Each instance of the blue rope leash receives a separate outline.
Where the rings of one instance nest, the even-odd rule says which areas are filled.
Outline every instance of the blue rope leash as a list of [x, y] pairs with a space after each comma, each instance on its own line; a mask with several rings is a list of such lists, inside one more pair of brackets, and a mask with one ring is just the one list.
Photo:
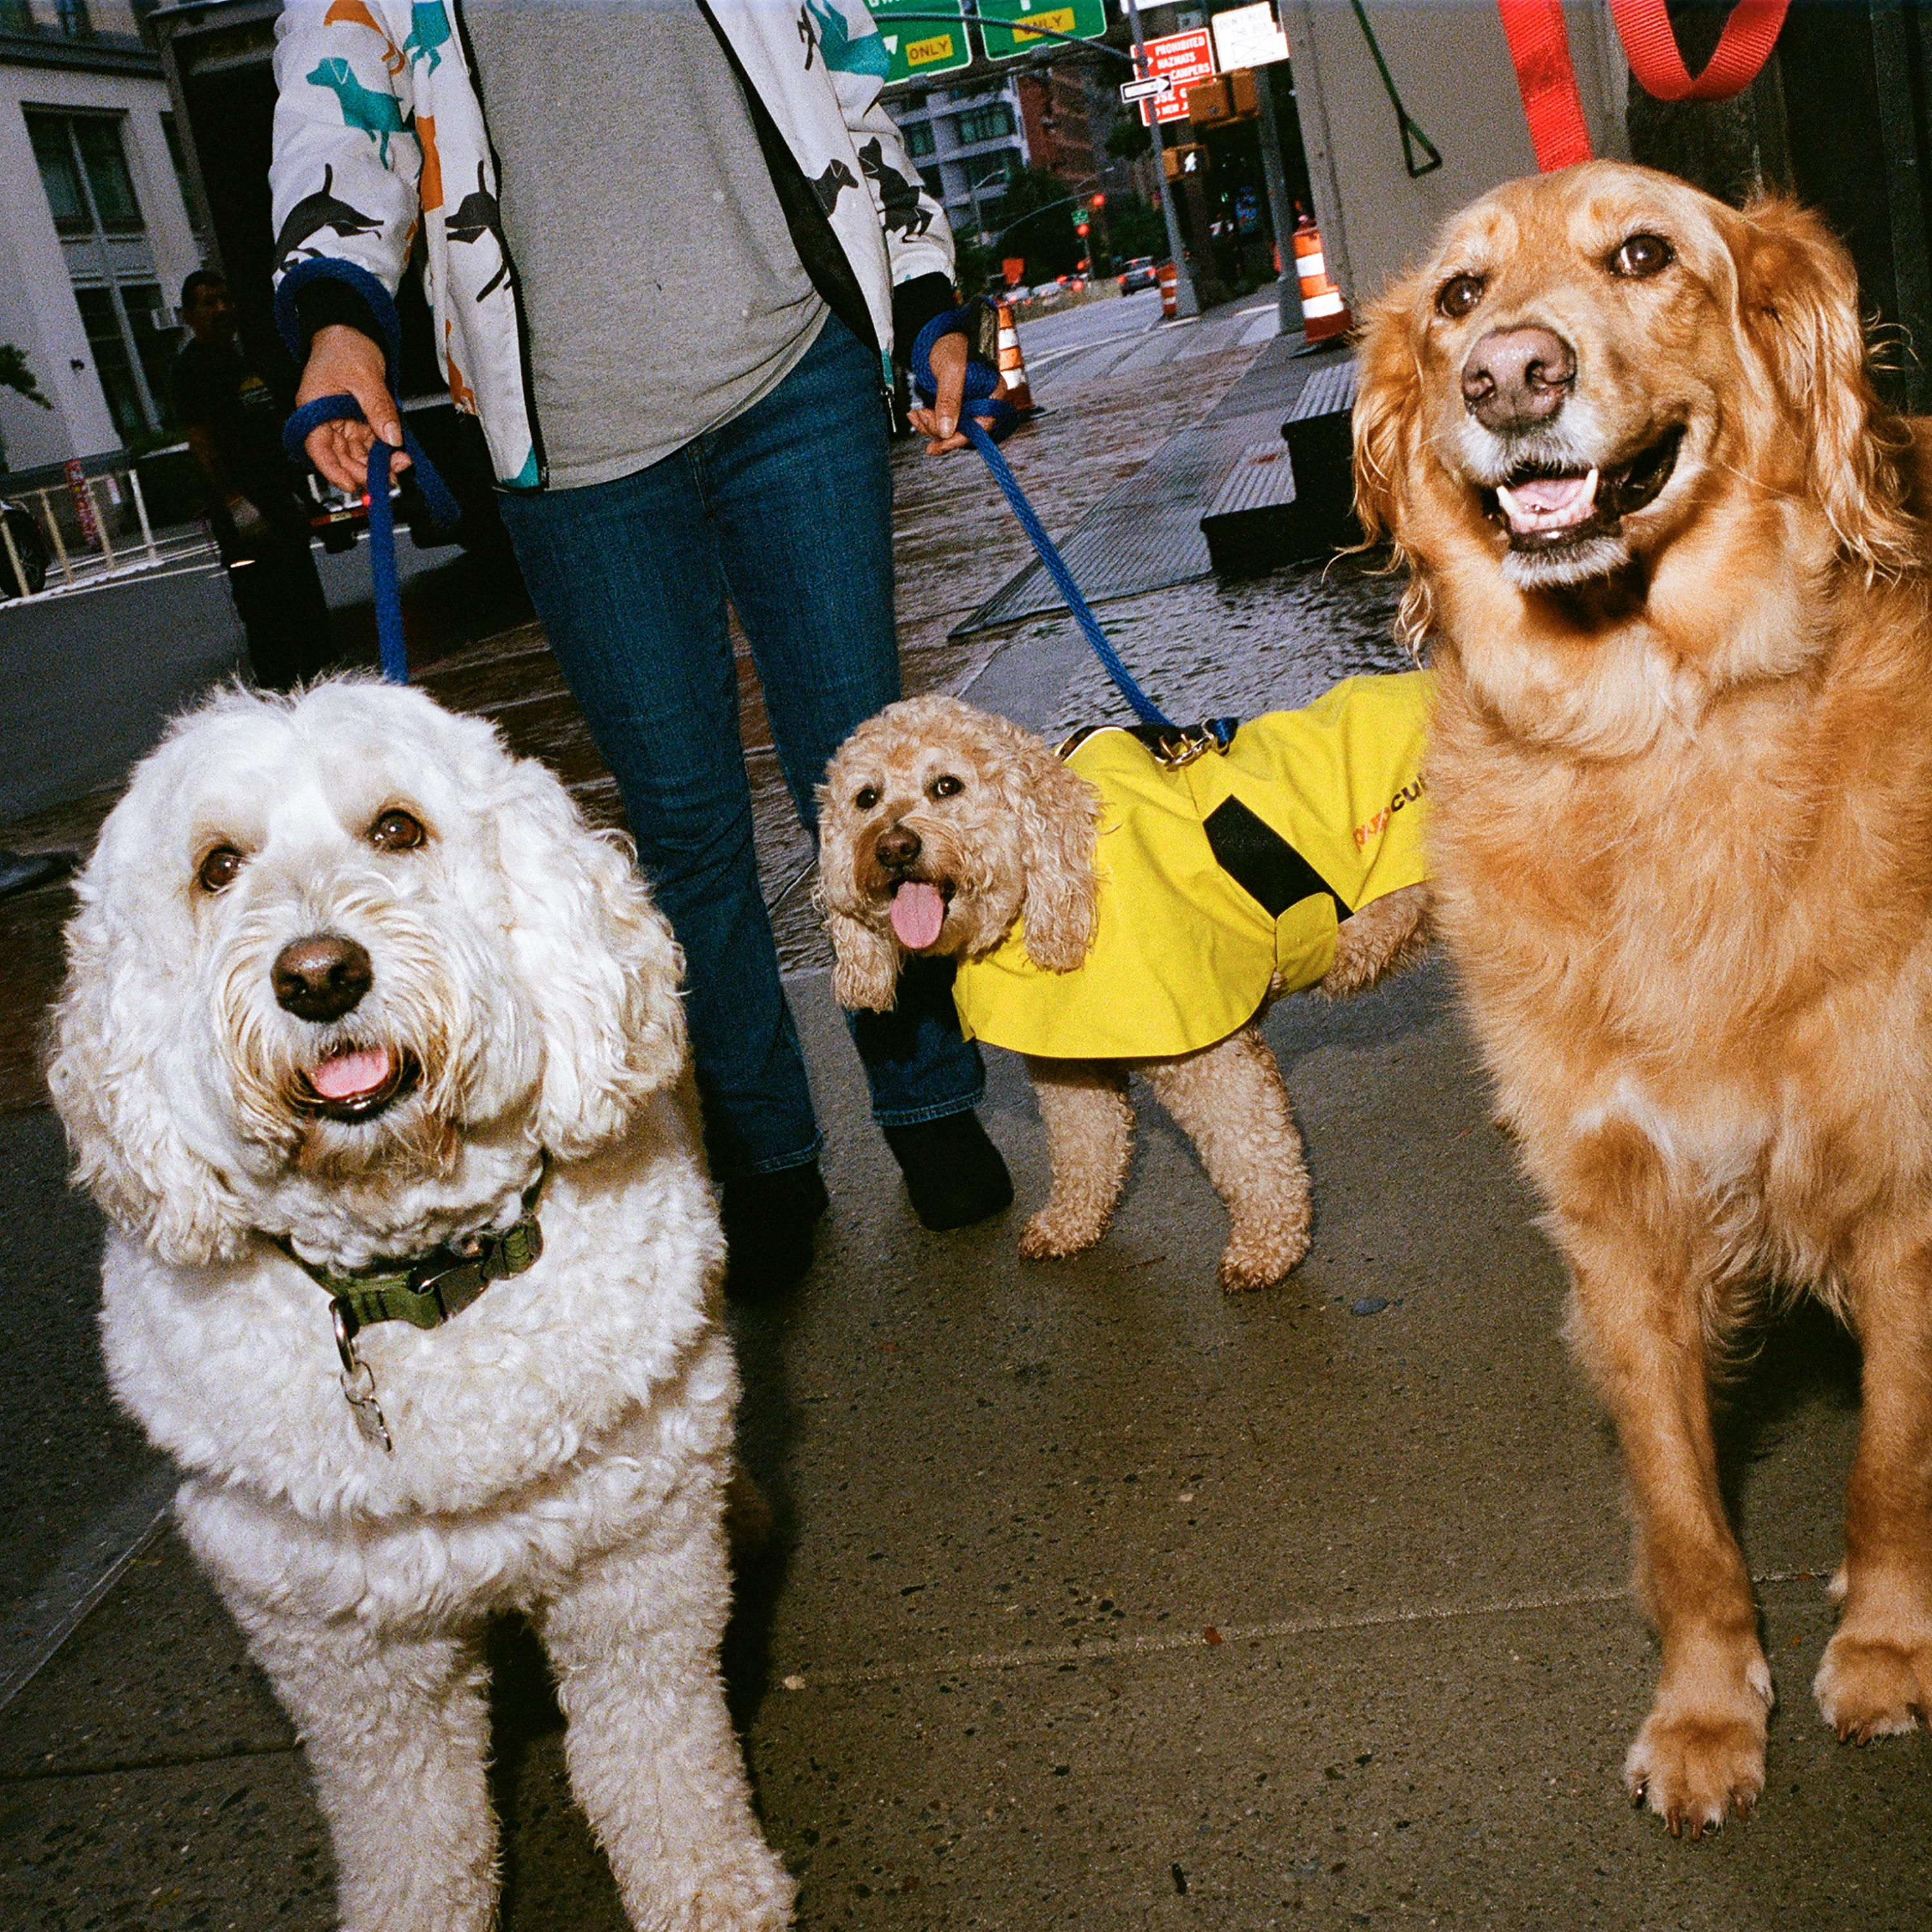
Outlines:
[[[1144, 725], [1186, 736], [1139, 688], [1110, 642], [997, 446], [1018, 424], [1018, 413], [996, 392], [1000, 380], [998, 371], [976, 358], [969, 360], [960, 429], [981, 454], [1049, 575], [1100, 662]], [[971, 309], [963, 308], [937, 316], [922, 329], [912, 346], [910, 364], [914, 391], [928, 407], [937, 397], [930, 357], [932, 346], [942, 334], [965, 331], [970, 340]], [[1238, 721], [1231, 716], [1202, 720], [1201, 728], [1222, 749], [1232, 740]]]
[[[389, 682], [406, 683], [409, 677], [389, 487], [394, 448], [379, 439], [370, 447], [366, 476], [371, 572], [382, 674]], [[392, 397], [397, 395], [401, 328], [392, 298], [377, 279], [356, 263], [316, 256], [298, 263], [283, 275], [276, 290], [274, 321], [290, 353], [299, 366], [303, 358], [303, 332], [295, 297], [308, 282], [326, 279], [342, 282], [362, 297], [372, 321], [382, 329], [386, 382]], [[366, 420], [355, 399], [345, 393], [316, 399], [296, 410], [284, 427], [283, 444], [290, 460], [302, 470], [310, 466], [303, 445], [313, 430], [329, 422]], [[404, 449], [412, 460], [419, 488], [433, 520], [445, 529], [454, 530], [460, 521], [460, 508], [398, 412]]]
[[[390, 488], [393, 448], [378, 438], [369, 452], [366, 482], [371, 573], [382, 674], [388, 682], [405, 685], [409, 679]], [[305, 467], [308, 460], [303, 446], [309, 434], [323, 424], [339, 420], [364, 421], [364, 413], [353, 398], [345, 393], [316, 399], [295, 411], [284, 428], [283, 445], [291, 460]], [[460, 520], [460, 508], [404, 422], [402, 444], [415, 464], [418, 484], [433, 518], [439, 525], [453, 530]]]

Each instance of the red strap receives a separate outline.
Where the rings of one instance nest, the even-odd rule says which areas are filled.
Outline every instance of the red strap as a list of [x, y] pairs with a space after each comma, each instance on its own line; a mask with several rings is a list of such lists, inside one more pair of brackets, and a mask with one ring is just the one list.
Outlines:
[[[1548, 172], [1591, 159], [1592, 148], [1573, 69], [1560, 0], [1497, 0], [1502, 23], [1516, 70], [1533, 148], [1540, 170]], [[1662, 0], [1652, 0], [1660, 18]]]
[[1634, 76], [1645, 90], [1659, 100], [1714, 101], [1730, 98], [1748, 86], [1763, 68], [1784, 22], [1790, 0], [1737, 0], [1705, 70], [1694, 80], [1687, 70], [1666, 12], [1664, 0], [1610, 0], [1610, 7]]

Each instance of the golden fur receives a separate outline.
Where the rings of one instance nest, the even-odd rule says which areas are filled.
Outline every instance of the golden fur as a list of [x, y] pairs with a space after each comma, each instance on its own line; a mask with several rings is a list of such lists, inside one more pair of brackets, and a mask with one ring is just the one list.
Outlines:
[[[818, 794], [822, 848], [818, 898], [834, 945], [836, 996], [849, 1009], [890, 1009], [906, 952], [890, 922], [893, 889], [907, 877], [940, 886], [947, 910], [932, 953], [968, 958], [992, 951], [1024, 913], [1024, 944], [1035, 964], [1057, 970], [1078, 969], [1091, 944], [1096, 914], [1094, 847], [1102, 810], [1097, 793], [1034, 734], [948, 696], [933, 694], [894, 704], [860, 728], [834, 757]], [[1192, 1141], [1232, 1220], [1219, 1276], [1228, 1290], [1262, 1286], [1282, 1278], [1307, 1250], [1311, 1196], [1299, 1138], [1274, 1056], [1252, 1023], [1203, 1051], [1172, 1058], [1108, 1061], [1025, 1057], [1049, 1138], [1052, 1197], [1023, 1231], [1020, 1251], [1031, 1258], [1072, 1255], [1098, 1240], [1106, 1229], [1127, 1172], [1132, 1119], [1126, 1077], [1138, 1072]], [[1425, 890], [1412, 886], [1378, 899], [1344, 923], [1336, 959], [1322, 987], [1333, 994], [1358, 990], [1402, 964], [1427, 941]], [[916, 839], [909, 868], [882, 861], [881, 838]]]
[[[1757, 1285], [1770, 1280], [1820, 1294], [1852, 1325], [1864, 1346], [1864, 1426], [1848, 1492], [1840, 1618], [1814, 1685], [1822, 1715], [1847, 1740], [1910, 1730], [1932, 1703], [1932, 713], [1925, 543], [1900, 459], [1910, 440], [1870, 386], [1850, 259], [1814, 217], [1780, 201], [1736, 212], [1662, 174], [1604, 162], [1503, 187], [1450, 224], [1428, 263], [1390, 290], [1366, 316], [1355, 427], [1358, 512], [1413, 569], [1406, 628], [1432, 640], [1440, 695], [1432, 750], [1432, 862], [1442, 921], [1498, 1094], [1574, 1279], [1574, 1334], [1618, 1428], [1636, 1510], [1637, 1588], [1662, 1644], [1656, 1701], [1626, 1760], [1627, 1784], [1676, 1831], [1714, 1826], [1761, 1791], [1771, 1684], [1745, 1566], [1719, 1496], [1707, 1383]], [[1482, 487], [1508, 480], [1511, 451], [1600, 466], [1606, 479], [1680, 430], [1675, 466], [1656, 496], [1568, 555], [1522, 554]], [[1529, 432], [1489, 436], [1463, 387], [1483, 344], [1540, 329], [1574, 348], [1574, 376], [1555, 417]]]

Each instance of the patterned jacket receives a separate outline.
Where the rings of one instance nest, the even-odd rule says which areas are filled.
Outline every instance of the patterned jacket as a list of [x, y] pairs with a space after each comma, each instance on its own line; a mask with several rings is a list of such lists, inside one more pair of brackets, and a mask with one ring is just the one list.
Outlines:
[[[394, 334], [393, 298], [421, 223], [437, 350], [453, 402], [479, 418], [500, 482], [510, 488], [536, 488], [544, 481], [515, 284], [499, 218], [495, 163], [454, 0], [290, 0], [278, 22], [276, 107], [271, 184], [277, 238], [278, 313], [286, 334], [301, 335], [329, 320], [375, 321], [383, 334]], [[802, 246], [807, 269], [836, 310], [889, 354], [893, 339], [895, 292], [920, 283], [934, 312], [951, 306], [952, 242], [942, 210], [925, 190], [878, 97], [889, 56], [862, 0], [699, 0], [743, 81], [795, 238], [804, 227], [830, 237], [818, 260]]]

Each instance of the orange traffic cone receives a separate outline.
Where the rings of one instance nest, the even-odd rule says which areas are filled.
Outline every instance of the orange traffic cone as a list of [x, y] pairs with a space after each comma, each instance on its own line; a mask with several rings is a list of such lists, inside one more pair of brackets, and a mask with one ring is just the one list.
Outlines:
[[1004, 301], [996, 302], [998, 332], [998, 366], [1002, 380], [1002, 392], [1006, 401], [1019, 415], [1030, 413], [1037, 407], [1031, 397], [1011, 306]]
[[1344, 334], [1353, 327], [1353, 319], [1340, 290], [1328, 276], [1319, 232], [1312, 218], [1304, 212], [1292, 238], [1306, 340], [1313, 342]]

